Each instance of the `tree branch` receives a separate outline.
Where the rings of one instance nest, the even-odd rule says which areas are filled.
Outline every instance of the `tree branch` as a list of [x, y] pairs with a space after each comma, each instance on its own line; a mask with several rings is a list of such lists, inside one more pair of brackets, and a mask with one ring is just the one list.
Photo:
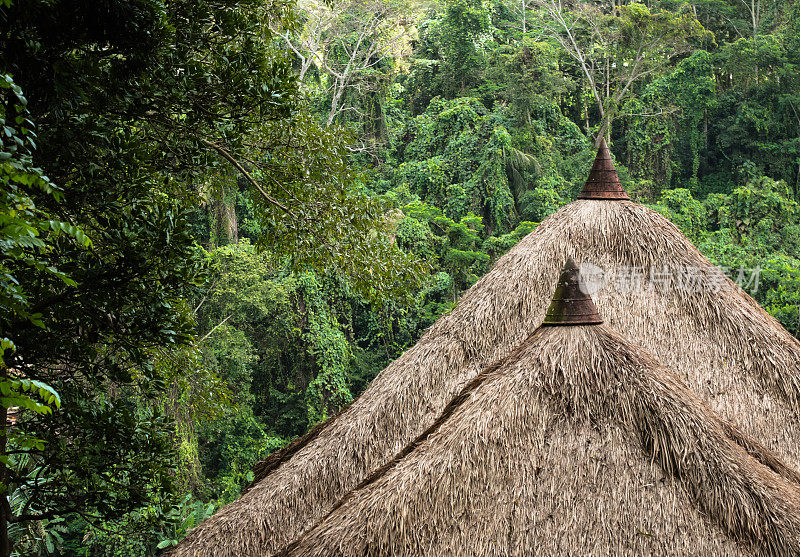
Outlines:
[[229, 320], [232, 315], [233, 314], [231, 314], [226, 317], [219, 323], [215, 326], [206, 334], [198, 341], [198, 344], [203, 342], [205, 340], [214, 332], [226, 322]]
[[267, 201], [278, 207], [291, 216], [297, 218], [290, 209], [268, 194], [261, 186], [233, 156], [226, 150], [217, 144], [207, 140], [204, 138], [197, 138], [203, 143], [217, 151], [222, 156], [227, 160], [258, 190]]

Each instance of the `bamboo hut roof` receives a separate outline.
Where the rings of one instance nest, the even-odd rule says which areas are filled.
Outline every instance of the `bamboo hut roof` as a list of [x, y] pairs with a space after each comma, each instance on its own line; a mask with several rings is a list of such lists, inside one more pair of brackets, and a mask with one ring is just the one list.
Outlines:
[[577, 547], [586, 555], [797, 555], [800, 551], [800, 488], [778, 458], [719, 418], [676, 376], [603, 324], [539, 328], [522, 346], [472, 379], [425, 432], [338, 502], [322, 520], [279, 554], [285, 556], [440, 556], [573, 555]]
[[462, 296], [457, 307], [430, 327], [415, 345], [387, 367], [349, 407], [257, 466], [255, 480], [243, 496], [200, 525], [170, 554], [176, 556], [204, 556], [265, 555], [279, 550], [328, 513], [338, 500], [429, 427], [455, 395], [486, 367], [511, 353], [543, 322], [561, 266], [568, 257], [603, 272], [591, 292], [607, 324], [623, 332], [633, 344], [646, 350], [679, 376], [713, 410], [780, 455], [795, 470], [800, 450], [800, 345], [778, 322], [707, 260], [675, 226], [658, 213], [628, 200], [580, 199], [560, 209], [495, 263], [495, 267]]

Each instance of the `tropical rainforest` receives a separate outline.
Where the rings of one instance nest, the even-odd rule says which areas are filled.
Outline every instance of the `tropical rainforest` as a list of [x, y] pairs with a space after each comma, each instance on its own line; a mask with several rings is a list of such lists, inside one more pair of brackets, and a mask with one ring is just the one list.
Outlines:
[[800, 1], [784, 0], [385, 0], [0, 0], [0, 405], [8, 417], [0, 431], [0, 555], [150, 556], [176, 545], [188, 530], [232, 500], [253, 478], [252, 465], [350, 403], [377, 373], [407, 348], [514, 244], [581, 191], [600, 138], [606, 138], [627, 193], [670, 218], [712, 261], [745, 286], [791, 333], [800, 334]]

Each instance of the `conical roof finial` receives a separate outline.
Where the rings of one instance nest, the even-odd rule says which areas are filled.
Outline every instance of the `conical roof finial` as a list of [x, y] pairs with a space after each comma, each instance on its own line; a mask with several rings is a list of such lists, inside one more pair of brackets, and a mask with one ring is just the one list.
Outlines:
[[599, 324], [603, 322], [594, 303], [583, 285], [579, 269], [574, 260], [569, 257], [562, 271], [550, 306], [544, 319], [543, 326], [569, 325], [582, 325]]
[[602, 137], [595, 160], [584, 187], [576, 199], [615, 200], [630, 200], [627, 194], [623, 189], [606, 143], [605, 138]]

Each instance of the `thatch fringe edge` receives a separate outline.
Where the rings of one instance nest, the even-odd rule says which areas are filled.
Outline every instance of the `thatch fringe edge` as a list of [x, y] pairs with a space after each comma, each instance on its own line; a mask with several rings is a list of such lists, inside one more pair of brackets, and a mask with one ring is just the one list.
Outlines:
[[254, 478], [242, 491], [240, 498], [262, 480], [314, 440], [336, 420], [350, 408], [357, 398], [340, 409], [337, 413], [325, 420], [315, 425], [305, 434], [296, 438], [284, 447], [274, 452], [255, 464], [253, 468]]
[[717, 419], [717, 423], [722, 430], [729, 438], [746, 451], [749, 456], [775, 473], [796, 484], [800, 490], [800, 474], [793, 468], [784, 463], [776, 452], [761, 444], [748, 435], [735, 425], [715, 415]]

